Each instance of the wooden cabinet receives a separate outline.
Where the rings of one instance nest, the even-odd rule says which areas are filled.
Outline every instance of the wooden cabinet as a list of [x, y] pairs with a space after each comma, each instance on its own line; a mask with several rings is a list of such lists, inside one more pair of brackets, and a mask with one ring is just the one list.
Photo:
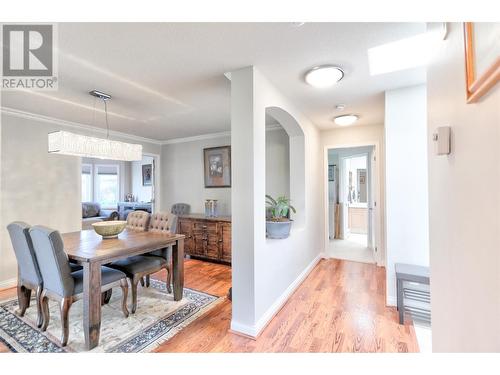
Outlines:
[[230, 263], [232, 254], [231, 249], [232, 240], [231, 233], [231, 223], [224, 222], [220, 224], [220, 252], [221, 260]]
[[230, 218], [226, 217], [211, 218], [207, 218], [202, 215], [192, 215], [184, 215], [179, 217], [178, 233], [186, 235], [184, 252], [193, 257], [229, 263], [231, 262], [231, 223]]

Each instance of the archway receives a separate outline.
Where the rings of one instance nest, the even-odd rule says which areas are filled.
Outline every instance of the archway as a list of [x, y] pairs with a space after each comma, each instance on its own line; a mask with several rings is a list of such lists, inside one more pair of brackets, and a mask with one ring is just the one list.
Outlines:
[[[302, 228], [305, 224], [305, 213], [306, 209], [305, 204], [305, 149], [304, 134], [302, 129], [297, 121], [290, 113], [279, 107], [272, 106], [265, 109], [266, 117], [275, 121], [270, 124], [266, 124], [270, 127], [279, 125], [285, 131], [288, 138], [288, 165], [284, 165], [283, 168], [274, 178], [283, 180], [272, 185], [282, 186], [288, 184], [287, 189], [283, 189], [283, 195], [289, 194], [291, 201], [297, 212], [294, 216], [294, 225], [291, 230]], [[266, 170], [270, 163], [269, 158], [274, 156], [266, 154]], [[271, 185], [266, 180], [266, 189], [269, 189]], [[266, 132], [266, 141], [270, 131]], [[283, 174], [288, 172], [288, 177]]]

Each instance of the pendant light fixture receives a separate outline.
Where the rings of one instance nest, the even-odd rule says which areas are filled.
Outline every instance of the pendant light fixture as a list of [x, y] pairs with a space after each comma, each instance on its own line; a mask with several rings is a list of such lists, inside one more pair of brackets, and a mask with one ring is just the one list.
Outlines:
[[142, 159], [142, 145], [109, 140], [109, 127], [107, 109], [107, 100], [111, 99], [110, 95], [93, 89], [89, 94], [103, 101], [104, 104], [107, 135], [106, 139], [86, 136], [65, 131], [57, 131], [48, 134], [48, 152], [59, 154], [114, 160], [129, 161], [136, 161]]

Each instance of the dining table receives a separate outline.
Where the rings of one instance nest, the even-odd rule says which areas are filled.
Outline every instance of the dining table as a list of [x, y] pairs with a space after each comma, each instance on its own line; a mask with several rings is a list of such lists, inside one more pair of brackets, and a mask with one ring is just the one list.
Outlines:
[[173, 296], [175, 301], [181, 300], [183, 296], [184, 272], [184, 235], [178, 234], [168, 234], [125, 229], [118, 237], [105, 239], [92, 230], [85, 230], [62, 234], [64, 248], [70, 262], [80, 264], [83, 268], [83, 326], [86, 349], [90, 350], [98, 346], [100, 333], [101, 319], [101, 266], [117, 260], [150, 252], [172, 246]]

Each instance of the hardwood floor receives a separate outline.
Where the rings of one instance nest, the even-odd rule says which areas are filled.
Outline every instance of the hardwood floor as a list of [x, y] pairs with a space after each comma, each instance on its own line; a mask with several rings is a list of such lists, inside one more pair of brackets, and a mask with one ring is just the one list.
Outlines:
[[[408, 318], [405, 325], [399, 325], [396, 309], [385, 307], [385, 269], [374, 265], [333, 259], [327, 259], [320, 262], [262, 333], [256, 341], [229, 332], [231, 316], [231, 303], [228, 299], [195, 321], [170, 340], [157, 348], [156, 352], [418, 352], [418, 346], [413, 326]], [[225, 296], [231, 284], [231, 270], [228, 266], [195, 260], [185, 260], [185, 286], [219, 296]], [[15, 288], [0, 292], [0, 300], [15, 293]], [[6, 351], [5, 347], [0, 344], [0, 351]], [[163, 278], [164, 274], [158, 273], [157, 278]]]

